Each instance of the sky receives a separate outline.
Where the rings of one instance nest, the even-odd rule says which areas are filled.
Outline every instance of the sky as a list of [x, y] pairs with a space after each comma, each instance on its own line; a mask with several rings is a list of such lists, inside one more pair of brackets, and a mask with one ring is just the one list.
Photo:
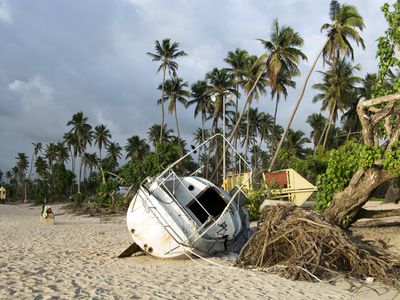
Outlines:
[[[51, 142], [59, 142], [69, 129], [66, 124], [76, 112], [82, 111], [91, 125], [105, 124], [112, 134], [112, 141], [117, 142], [123, 147], [129, 137], [136, 134], [146, 139], [148, 128], [161, 120], [161, 109], [155, 103], [161, 94], [157, 88], [161, 81], [161, 74], [157, 74], [158, 63], [152, 62], [146, 52], [154, 52], [155, 41], [168, 38], [179, 43], [179, 48], [189, 54], [177, 60], [179, 66], [178, 75], [191, 84], [200, 79], [204, 79], [205, 73], [216, 67], [226, 67], [223, 61], [228, 52], [240, 48], [247, 50], [250, 54], [260, 55], [265, 51], [257, 38], [269, 39], [273, 19], [278, 18], [281, 25], [292, 26], [305, 40], [303, 51], [309, 59], [299, 65], [302, 75], [296, 79], [298, 89], [290, 89], [287, 100], [280, 103], [278, 123], [285, 126], [297, 98], [306, 73], [324, 41], [324, 35], [320, 31], [321, 24], [329, 22], [329, 0], [284, 0], [276, 1], [254, 0], [83, 0], [0, 0], [0, 169], [3, 173], [15, 166], [17, 153], [24, 152], [29, 158], [33, 151], [32, 143], [40, 142], [45, 145]], [[361, 35], [366, 42], [366, 52], [355, 46], [355, 62], [362, 65], [360, 76], [377, 71], [376, 50], [376, 40], [388, 27], [379, 8], [386, 2], [394, 4], [395, 0], [348, 0], [339, 2], [356, 6], [363, 17], [366, 27]], [[303, 130], [308, 135], [311, 129], [305, 121], [308, 115], [320, 111], [320, 104], [311, 103], [316, 92], [310, 86], [321, 78], [316, 71], [312, 77], [291, 128]], [[193, 119], [193, 109], [178, 108], [181, 134], [190, 144], [193, 132], [201, 125], [200, 119]], [[274, 106], [269, 93], [258, 102], [259, 111], [273, 114]], [[167, 116], [166, 121], [169, 128], [175, 129], [174, 116]], [[323, 70], [321, 61], [315, 69]]]

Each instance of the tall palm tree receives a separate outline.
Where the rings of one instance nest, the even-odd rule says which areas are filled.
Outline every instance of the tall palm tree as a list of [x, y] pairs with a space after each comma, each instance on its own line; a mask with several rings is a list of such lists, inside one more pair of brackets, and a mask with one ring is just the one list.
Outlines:
[[153, 146], [156, 146], [157, 142], [159, 141], [160, 133], [162, 130], [163, 134], [162, 141], [165, 143], [170, 142], [172, 138], [173, 132], [172, 128], [171, 130], [169, 127], [168, 129], [166, 124], [163, 125], [163, 129], [161, 130], [161, 125], [159, 124], [154, 124], [148, 129], [147, 133], [147, 137], [149, 141], [149, 142], [153, 144]]
[[229, 73], [226, 69], [221, 69], [215, 68], [206, 74], [206, 78], [209, 82], [208, 89], [208, 96], [215, 95], [217, 100], [213, 104], [213, 126], [212, 126], [214, 133], [218, 125], [218, 119], [223, 117], [223, 101], [225, 101], [225, 108], [230, 105], [226, 100], [226, 94], [229, 93], [235, 95], [236, 91], [234, 85], [234, 79], [233, 75]]
[[57, 163], [63, 164], [64, 165], [66, 161], [70, 160], [69, 159], [69, 156], [68, 149], [63, 142], [59, 142], [55, 144], [56, 158]]
[[314, 84], [313, 88], [321, 92], [315, 96], [313, 100], [314, 103], [320, 101], [322, 102], [322, 110], [329, 110], [329, 116], [323, 144], [323, 148], [325, 148], [327, 139], [331, 125], [335, 123], [337, 119], [337, 115], [338, 111], [342, 111], [350, 105], [349, 100], [350, 98], [355, 96], [357, 88], [356, 85], [361, 82], [361, 78], [354, 75], [355, 71], [359, 71], [361, 66], [357, 65], [353, 66], [348, 62], [344, 59], [339, 59], [335, 65], [329, 61], [328, 63], [331, 68], [325, 72], [320, 72], [323, 76], [322, 83]]
[[247, 125], [245, 135], [245, 156], [247, 159], [247, 156], [249, 141], [248, 142], [250, 131], [250, 120], [249, 122], [250, 115], [249, 115], [252, 102], [254, 99], [258, 100], [262, 95], [266, 93], [266, 85], [269, 84], [265, 73], [263, 64], [257, 63], [257, 56], [249, 56], [248, 59], [246, 67], [245, 65], [243, 84], [243, 88], [247, 95], [247, 111], [246, 115], [247, 119], [246, 123]]
[[[173, 113], [175, 117], [178, 139], [180, 139], [180, 133], [177, 112], [177, 108], [176, 110], [177, 103], [182, 104], [186, 109], [188, 106], [188, 99], [191, 95], [190, 91], [185, 89], [189, 86], [188, 82], [184, 82], [182, 78], [174, 77], [171, 79], [166, 80], [164, 85], [165, 91], [164, 98], [159, 100], [158, 104], [165, 102], [169, 100], [168, 111], [171, 115]], [[164, 88], [161, 85], [159, 88], [160, 89]]]
[[107, 146], [106, 148], [107, 152], [106, 159], [107, 159], [111, 161], [113, 165], [117, 166], [118, 164], [118, 158], [119, 160], [122, 156], [122, 149], [120, 145], [116, 142], [110, 142]]
[[[93, 136], [92, 130], [92, 126], [87, 123], [88, 118], [83, 115], [83, 112], [78, 112], [72, 116], [72, 120], [68, 121], [67, 126], [72, 126], [72, 129], [69, 131], [77, 137], [78, 147], [78, 152], [82, 160], [83, 152], [85, 152], [87, 144], [91, 145], [92, 136]], [[80, 167], [78, 175], [78, 193], [80, 193], [80, 185], [82, 165], [82, 161], [80, 163]]]
[[33, 147], [34, 145], [34, 150], [31, 157], [30, 168], [28, 177], [28, 181], [29, 181], [32, 173], [33, 165], [35, 163], [33, 163], [39, 153], [42, 149], [42, 143], [38, 142], [39, 143], [32, 143]]
[[194, 118], [201, 114], [201, 131], [202, 135], [200, 144], [205, 141], [205, 135], [204, 137], [205, 130], [204, 128], [207, 116], [207, 114], [210, 110], [211, 103], [210, 98], [207, 93], [208, 86], [206, 80], [200, 80], [192, 84], [191, 88], [192, 96], [192, 100], [188, 101], [189, 106], [196, 105], [194, 111]]
[[97, 125], [94, 129], [94, 144], [98, 146], [99, 150], [99, 154], [100, 160], [102, 157], [102, 148], [107, 146], [110, 141], [111, 137], [111, 135], [109, 129], [103, 124], [99, 124], [101, 125]]
[[48, 174], [48, 166], [46, 161], [42, 156], [38, 156], [35, 161], [35, 169], [37, 174], [42, 180], [46, 178]]
[[243, 81], [244, 77], [245, 70], [248, 64], [249, 53], [245, 50], [238, 48], [233, 52], [231, 51], [228, 52], [227, 57], [223, 60], [230, 66], [226, 69], [234, 75], [234, 81], [236, 88], [236, 109], [235, 113], [237, 114], [238, 113], [238, 109], [239, 103], [238, 105], [239, 93], [239, 88]]
[[57, 151], [56, 146], [54, 143], [50, 143], [45, 146], [45, 158], [47, 159], [48, 165], [50, 172], [54, 171], [53, 170], [54, 162], [56, 162], [57, 158]]
[[17, 157], [14, 159], [18, 159], [17, 160], [16, 168], [19, 180], [19, 182], [24, 184], [24, 202], [27, 202], [27, 189], [26, 172], [29, 166], [29, 163], [28, 158], [25, 153], [18, 153]]
[[274, 129], [275, 132], [275, 128], [273, 118], [270, 114], [266, 114], [263, 112], [261, 112], [260, 121], [260, 130], [259, 135], [260, 133], [260, 140], [259, 147], [261, 150], [262, 143], [264, 140], [268, 140], [271, 136]]
[[78, 145], [77, 138], [72, 132], [68, 132], [63, 135], [63, 141], [67, 148], [70, 153], [71, 161], [71, 170], [74, 175], [75, 173], [75, 164], [76, 158], [78, 154], [77, 149], [78, 149]]
[[132, 160], [142, 160], [145, 156], [150, 150], [150, 146], [146, 143], [145, 139], [141, 139], [138, 135], [134, 135], [128, 139], [127, 142], [126, 147], [125, 145], [124, 149], [127, 154], [126, 155], [127, 160], [129, 158]]
[[334, 55], [342, 53], [353, 55], [353, 50], [350, 41], [351, 40], [355, 41], [357, 45], [361, 45], [363, 49], [365, 48], [364, 43], [357, 30], [358, 28], [361, 32], [365, 26], [364, 25], [363, 19], [354, 6], [343, 4], [345, 5], [340, 5], [337, 0], [332, 0], [331, 2], [329, 14], [332, 22], [322, 25], [321, 31], [326, 30], [327, 32], [327, 38], [313, 62], [304, 82], [294, 108], [277, 148], [268, 168], [270, 170], [272, 169], [278, 154], [279, 150], [283, 143], [286, 134], [292, 122], [303, 97], [310, 77], [321, 55], [324, 53], [324, 63], [331, 57], [336, 59], [339, 57]]
[[[162, 71], [162, 86], [161, 91], [162, 89], [161, 99], [164, 99], [164, 86], [166, 78], [166, 71], [168, 70], [170, 74], [175, 75], [176, 71], [178, 68], [178, 64], [174, 60], [180, 57], [188, 55], [183, 51], [179, 51], [179, 43], [175, 42], [171, 43], [171, 39], [167, 38], [160, 43], [157, 39], [155, 45], [155, 53], [146, 52], [152, 59], [152, 61], [159, 61], [160, 63], [157, 73]], [[163, 141], [164, 117], [165, 113], [164, 112], [164, 107], [163, 102], [161, 106], [162, 108], [162, 117], [160, 131], [160, 135], [159, 139], [162, 144]]]

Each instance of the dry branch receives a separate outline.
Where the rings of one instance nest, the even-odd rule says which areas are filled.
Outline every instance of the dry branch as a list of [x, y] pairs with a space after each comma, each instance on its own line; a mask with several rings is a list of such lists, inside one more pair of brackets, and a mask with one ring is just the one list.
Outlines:
[[372, 245], [358, 240], [340, 227], [327, 223], [315, 214], [292, 205], [279, 205], [264, 208], [262, 214], [257, 231], [242, 249], [236, 263], [240, 266], [256, 267], [271, 272], [277, 273], [287, 278], [298, 280], [316, 281], [323, 280], [331, 280], [340, 274], [364, 279], [371, 276], [384, 283], [400, 288], [400, 264], [399, 260], [385, 252], [383, 248], [378, 245]]

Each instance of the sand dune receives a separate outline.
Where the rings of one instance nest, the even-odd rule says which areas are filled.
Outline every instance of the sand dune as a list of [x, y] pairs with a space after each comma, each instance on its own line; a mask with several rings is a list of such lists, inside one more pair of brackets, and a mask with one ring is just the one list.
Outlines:
[[26, 205], [0, 205], [0, 299], [70, 299], [74, 298], [93, 299], [319, 299], [391, 299], [400, 298], [396, 291], [377, 283], [367, 286], [356, 283], [356, 288], [351, 289], [351, 283], [342, 281], [334, 285], [319, 283], [295, 282], [262, 272], [232, 268], [226, 259], [211, 258], [212, 261], [225, 267], [218, 267], [201, 260], [181, 260], [177, 261], [161, 260], [143, 256], [120, 259], [115, 257], [131, 243], [125, 224], [125, 218], [120, 216], [104, 218], [93, 218], [65, 214], [60, 205], [53, 206], [56, 216], [55, 225], [40, 225], [39, 216], [40, 207], [33, 207]]

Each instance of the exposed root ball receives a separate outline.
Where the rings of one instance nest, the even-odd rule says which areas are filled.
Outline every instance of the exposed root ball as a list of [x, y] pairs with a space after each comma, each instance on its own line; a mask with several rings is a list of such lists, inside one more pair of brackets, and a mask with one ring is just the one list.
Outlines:
[[364, 279], [368, 277], [373, 277], [382, 282], [400, 288], [400, 264], [399, 260], [391, 256], [378, 246], [361, 242], [339, 227], [329, 224], [316, 215], [293, 205], [277, 205], [279, 206], [264, 207], [257, 231], [242, 249], [237, 260], [237, 265], [256, 267], [282, 275], [288, 278], [311, 281], [331, 279], [339, 274], [354, 276]]

